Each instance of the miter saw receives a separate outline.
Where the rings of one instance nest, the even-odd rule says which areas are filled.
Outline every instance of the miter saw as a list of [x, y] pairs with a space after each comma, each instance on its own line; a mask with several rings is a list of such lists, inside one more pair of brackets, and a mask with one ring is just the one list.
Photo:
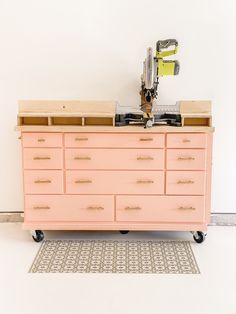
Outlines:
[[[141, 97], [141, 109], [143, 112], [143, 118], [145, 127], [151, 127], [155, 122], [155, 118], [152, 112], [153, 105], [153, 101], [157, 98], [157, 89], [159, 81], [159, 77], [163, 76], [178, 75], [179, 71], [179, 62], [176, 60], [164, 60], [165, 57], [176, 54], [178, 49], [178, 44], [177, 40], [173, 39], [168, 39], [166, 40], [159, 40], [156, 44], [156, 54], [157, 55], [153, 56], [153, 51], [150, 46], [147, 50], [147, 55], [145, 60], [143, 64], [143, 73], [141, 77], [141, 89], [140, 93]], [[171, 46], [173, 48], [168, 50]]]
[[141, 97], [141, 105], [140, 107], [141, 111], [134, 110], [135, 112], [122, 113], [116, 114], [116, 126], [119, 126], [131, 124], [142, 124], [145, 128], [150, 127], [154, 124], [178, 126], [181, 126], [181, 117], [178, 108], [178, 104], [169, 106], [162, 105], [158, 105], [157, 112], [153, 113], [153, 103], [157, 96], [157, 90], [159, 77], [164, 76], [177, 75], [179, 72], [179, 62], [175, 60], [164, 60], [164, 58], [177, 53], [178, 43], [176, 39], [169, 39], [165, 40], [159, 40], [156, 44], [156, 53], [154, 57], [152, 48], [147, 48], [147, 55], [143, 65], [143, 73], [141, 77], [141, 89], [140, 93]]

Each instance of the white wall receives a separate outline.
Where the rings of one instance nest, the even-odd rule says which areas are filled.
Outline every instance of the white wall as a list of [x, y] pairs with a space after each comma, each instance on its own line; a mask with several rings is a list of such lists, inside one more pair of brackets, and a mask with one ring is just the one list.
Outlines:
[[144, 1], [120, 0], [81, 1], [77, 0], [42, 0], [38, 1], [26, 0], [0, 0], [0, 134], [1, 142], [0, 165], [0, 211], [15, 211], [22, 210], [22, 195], [20, 164], [20, 145], [14, 127], [16, 123], [17, 99], [114, 99], [119, 101], [121, 105], [139, 105], [139, 80], [146, 48], [151, 45], [154, 49], [156, 40], [172, 37], [178, 39], [180, 48], [178, 56], [181, 66], [180, 76], [160, 79], [159, 102], [163, 104], [171, 104], [180, 99], [212, 99], [214, 122], [216, 128], [214, 146], [213, 203], [213, 212], [236, 212], [236, 171], [235, 162], [236, 158], [235, 123], [236, 110], [234, 78], [236, 71], [235, 53], [236, 49], [236, 0], [177, 0], [148, 0]]

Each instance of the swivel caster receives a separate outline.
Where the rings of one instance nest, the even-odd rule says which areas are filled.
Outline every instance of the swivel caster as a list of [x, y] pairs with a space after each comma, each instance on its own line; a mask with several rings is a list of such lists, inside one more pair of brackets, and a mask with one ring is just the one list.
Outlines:
[[194, 242], [200, 243], [204, 242], [206, 234], [204, 232], [200, 231], [197, 231], [193, 232], [193, 239], [196, 241]]
[[36, 231], [32, 232], [32, 237], [35, 242], [40, 242], [44, 239], [44, 235], [43, 231], [39, 230], [34, 230]]
[[120, 230], [121, 235], [122, 234], [126, 234], [130, 232], [127, 230]]

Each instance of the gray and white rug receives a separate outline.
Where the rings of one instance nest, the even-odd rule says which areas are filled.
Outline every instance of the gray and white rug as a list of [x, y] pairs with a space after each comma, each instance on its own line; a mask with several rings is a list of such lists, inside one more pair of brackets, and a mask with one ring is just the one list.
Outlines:
[[161, 241], [139, 240], [70, 240], [47, 240], [43, 242], [29, 271], [31, 273], [150, 273], [173, 274], [199, 274], [200, 272], [189, 241]]

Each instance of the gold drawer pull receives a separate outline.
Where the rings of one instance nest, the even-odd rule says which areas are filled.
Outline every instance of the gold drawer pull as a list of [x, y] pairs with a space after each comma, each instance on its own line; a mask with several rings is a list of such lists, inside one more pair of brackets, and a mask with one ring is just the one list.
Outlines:
[[41, 138], [40, 139], [39, 137], [38, 142], [45, 142], [45, 139]]
[[149, 183], [147, 184], [151, 183], [155, 183], [154, 182], [153, 180], [138, 180], [135, 182], [139, 184], [142, 183]]
[[178, 157], [178, 160], [195, 160], [195, 158], [190, 156], [188, 157]]
[[128, 210], [141, 210], [141, 207], [137, 206], [130, 206], [132, 207], [128, 206], [123, 209]]
[[91, 157], [85, 156], [78, 156], [73, 158], [75, 159], [73, 160], [91, 160]]
[[180, 180], [176, 183], [179, 184], [194, 184], [194, 181], [190, 180]]
[[183, 142], [186, 143], [188, 143], [192, 141], [188, 139], [187, 139], [183, 139]]
[[37, 180], [33, 182], [37, 184], [42, 183], [51, 183], [51, 180]]
[[34, 157], [33, 160], [49, 160], [52, 158], [50, 157]]
[[137, 157], [137, 160], [154, 160], [154, 158], [149, 156], [141, 156]]
[[86, 208], [89, 210], [104, 210], [104, 207], [100, 206], [90, 206]]
[[75, 141], [87, 141], [89, 139], [87, 138], [75, 138]]
[[139, 141], [153, 141], [153, 138], [140, 138]]
[[34, 208], [35, 210], [39, 210], [44, 209], [48, 210], [51, 208], [48, 206], [35, 206]]
[[182, 207], [182, 206], [177, 209], [182, 210], [196, 210], [196, 208], [192, 207]]
[[85, 180], [81, 179], [80, 180], [76, 180], [75, 182], [76, 184], [79, 183], [92, 183], [92, 181], [88, 179], [83, 179]]

